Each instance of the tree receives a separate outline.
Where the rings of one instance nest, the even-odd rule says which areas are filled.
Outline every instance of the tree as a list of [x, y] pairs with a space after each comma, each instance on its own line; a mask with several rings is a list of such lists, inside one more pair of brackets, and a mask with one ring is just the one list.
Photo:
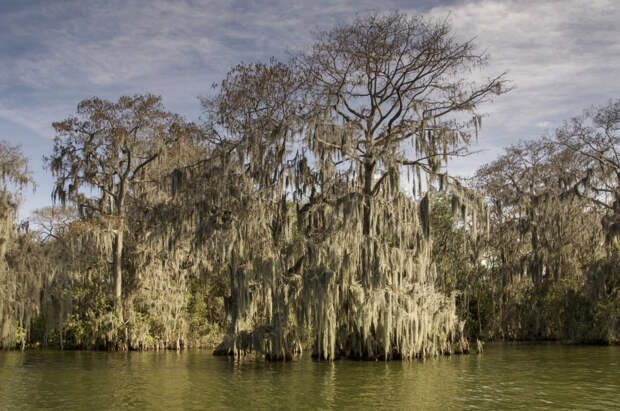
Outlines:
[[[113, 237], [112, 263], [114, 283], [114, 300], [117, 313], [121, 319], [123, 238], [127, 225], [127, 201], [147, 182], [145, 177], [149, 168], [166, 156], [167, 152], [183, 138], [182, 121], [178, 116], [164, 110], [160, 96], [148, 95], [123, 96], [116, 102], [93, 98], [80, 101], [77, 110], [77, 115], [52, 124], [56, 131], [53, 154], [46, 160], [56, 179], [53, 198], [63, 203], [70, 201], [74, 202], [83, 216], [90, 218], [99, 218], [106, 228], [105, 232]], [[86, 185], [94, 195], [89, 197], [81, 189]]]
[[579, 171], [579, 178], [572, 188], [576, 194], [588, 199], [596, 206], [605, 210], [605, 215], [602, 221], [607, 233], [607, 241], [614, 242], [620, 233], [620, 100], [610, 102], [604, 106], [596, 107], [586, 111], [582, 116], [576, 117], [566, 123], [556, 131], [554, 141], [575, 156], [581, 166], [572, 173]]
[[[419, 204], [402, 192], [399, 181], [404, 166], [414, 170], [421, 190], [423, 174], [447, 184], [441, 165], [451, 156], [463, 154], [470, 137], [481, 124], [476, 109], [480, 102], [502, 92], [503, 75], [478, 85], [465, 81], [465, 73], [485, 62], [485, 55], [475, 55], [472, 42], [460, 43], [451, 37], [449, 25], [395, 14], [386, 16], [372, 15], [318, 34], [311, 53], [296, 56], [288, 63], [236, 67], [219, 88], [220, 93], [208, 105], [218, 136], [233, 136], [226, 143], [240, 160], [236, 172], [249, 181], [240, 197], [255, 198], [256, 216], [251, 222], [240, 221], [238, 228], [261, 246], [238, 242], [229, 245], [233, 251], [224, 257], [231, 263], [231, 304], [234, 318], [243, 318], [244, 329], [234, 326], [232, 350], [260, 349], [273, 359], [289, 358], [303, 329], [311, 330], [315, 354], [329, 360], [341, 355], [360, 358], [406, 358], [467, 349], [462, 337], [462, 324], [456, 319], [453, 300], [433, 289], [429, 231], [429, 197]], [[295, 203], [296, 213], [291, 212], [288, 201]], [[266, 335], [270, 343], [259, 343]]]
[[[435, 268], [431, 262], [430, 199], [428, 193], [416, 204], [402, 192], [400, 175], [406, 171], [413, 177], [414, 194], [437, 183], [443, 189], [450, 183], [443, 167], [450, 157], [466, 154], [468, 144], [482, 122], [477, 109], [480, 103], [503, 92], [505, 82], [503, 74], [477, 84], [466, 79], [471, 70], [486, 64], [486, 55], [476, 52], [473, 41], [459, 42], [453, 37], [449, 23], [396, 13], [363, 17], [318, 34], [311, 52], [298, 58], [299, 65], [309, 80], [307, 100], [312, 101], [310, 127], [306, 140], [311, 150], [317, 180], [315, 193], [304, 207], [311, 217], [324, 221], [331, 238], [323, 243], [324, 255], [312, 269], [330, 281], [326, 284], [318, 284], [315, 290], [315, 324], [324, 324], [319, 333], [323, 341], [320, 356], [333, 359], [336, 344], [346, 355], [358, 357], [408, 358], [466, 349], [462, 337], [462, 325], [455, 315], [454, 301], [434, 289]], [[457, 184], [452, 184], [454, 190], [462, 194]], [[339, 262], [343, 257], [351, 267]], [[334, 219], [343, 225], [328, 223]]]
[[[20, 201], [20, 194], [26, 186], [34, 184], [27, 160], [19, 146], [13, 146], [2, 140], [0, 146], [0, 325], [0, 348], [8, 348], [13, 347], [18, 339], [24, 347], [25, 336], [30, 325], [30, 320], [38, 313], [38, 294], [40, 287], [40, 273], [36, 271], [24, 272], [11, 263], [11, 251], [16, 245], [18, 237], [15, 221], [15, 213]], [[19, 250], [23, 253], [27, 250]]]
[[559, 144], [543, 140], [523, 142], [508, 148], [505, 155], [478, 170], [475, 178], [478, 187], [490, 202], [491, 233], [486, 252], [489, 270], [488, 290], [491, 294], [492, 321], [487, 330], [490, 336], [497, 334], [505, 338], [535, 338], [590, 339], [595, 330], [586, 330], [582, 324], [588, 324], [589, 302], [584, 296], [588, 280], [587, 268], [604, 255], [602, 227], [597, 222], [600, 218], [599, 211], [575, 191], [574, 187], [581, 184], [582, 163], [579, 158]]
[[[432, 197], [430, 221], [432, 240], [431, 258], [437, 272], [436, 285], [441, 292], [446, 295], [457, 294], [457, 310], [459, 317], [465, 319], [468, 336], [479, 336], [482, 331], [481, 304], [481, 279], [485, 272], [484, 267], [481, 262], [486, 244], [488, 232], [482, 232], [472, 235], [471, 231], [473, 227], [471, 219], [465, 219], [456, 197], [447, 193], [438, 193]], [[489, 224], [483, 223], [487, 228]]]
[[291, 195], [290, 188], [295, 175], [291, 151], [299, 141], [299, 131], [302, 126], [300, 91], [302, 83], [290, 66], [272, 59], [268, 64], [237, 65], [217, 87], [218, 94], [210, 99], [203, 99], [215, 145], [208, 163], [203, 167], [199, 187], [204, 187], [204, 194], [198, 196], [202, 214], [209, 216], [198, 229], [203, 244], [210, 247], [209, 256], [227, 264], [230, 288], [229, 311], [231, 318], [230, 335], [217, 352], [236, 355], [242, 350], [254, 349], [263, 352], [272, 360], [282, 360], [290, 357], [294, 349], [293, 320], [294, 298], [290, 298], [298, 288], [292, 286], [291, 277], [299, 278], [298, 271], [302, 259], [295, 244], [298, 239], [293, 228], [293, 207], [287, 199]]
[[41, 242], [46, 242], [55, 240], [64, 243], [66, 235], [70, 228], [70, 224], [78, 218], [78, 214], [76, 208], [68, 206], [68, 207], [47, 206], [33, 211], [31, 221], [34, 225], [30, 228], [38, 233]]

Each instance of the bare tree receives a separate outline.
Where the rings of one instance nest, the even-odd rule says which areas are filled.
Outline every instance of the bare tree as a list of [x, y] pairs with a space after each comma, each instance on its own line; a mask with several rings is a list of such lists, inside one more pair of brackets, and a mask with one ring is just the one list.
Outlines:
[[69, 206], [62, 207], [56, 206], [47, 206], [33, 211], [31, 221], [34, 225], [30, 228], [39, 234], [40, 241], [44, 243], [55, 240], [58, 241], [66, 246], [64, 237], [70, 229], [70, 224], [78, 218], [77, 210], [73, 207]]
[[339, 124], [347, 129], [348, 136], [315, 134], [315, 138], [322, 149], [335, 151], [343, 162], [352, 162], [360, 178], [360, 190], [364, 198], [364, 235], [371, 235], [370, 201], [393, 170], [405, 165], [413, 168], [420, 184], [421, 172], [436, 177], [441, 171], [441, 165], [452, 156], [464, 154], [471, 137], [481, 124], [481, 117], [477, 110], [480, 103], [505, 91], [505, 81], [503, 73], [478, 85], [467, 80], [467, 75], [474, 69], [484, 65], [487, 58], [483, 53], [478, 53], [472, 41], [460, 42], [454, 38], [449, 23], [396, 13], [387, 15], [376, 14], [356, 19], [352, 24], [344, 24], [318, 34], [311, 53], [301, 57], [300, 63], [312, 82], [311, 92], [318, 110], [322, 111], [324, 117], [317, 120]]

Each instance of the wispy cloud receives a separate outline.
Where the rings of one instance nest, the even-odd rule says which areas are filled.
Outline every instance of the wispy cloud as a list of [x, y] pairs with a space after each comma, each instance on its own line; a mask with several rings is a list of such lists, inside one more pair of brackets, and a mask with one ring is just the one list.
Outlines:
[[[33, 117], [31, 122], [33, 131], [49, 130], [49, 123], [68, 114], [67, 106], [73, 107], [80, 99], [93, 95], [112, 97], [125, 93], [149, 91], [163, 94], [175, 109], [188, 110], [194, 115], [198, 110], [195, 96], [209, 92], [211, 83], [220, 79], [229, 68], [238, 62], [263, 60], [271, 55], [282, 56], [287, 49], [298, 49], [308, 44], [311, 31], [318, 27], [328, 27], [337, 21], [351, 18], [356, 13], [368, 12], [375, 7], [375, 1], [319, 1], [310, 3], [302, 1], [189, 1], [139, 0], [130, 2], [115, 0], [103, 2], [64, 1], [59, 2], [15, 3], [15, 7], [6, 7], [0, 15], [1, 34], [6, 40], [0, 65], [0, 104], [12, 106], [11, 115], [21, 111], [25, 117], [42, 109], [47, 110]], [[50, 101], [57, 110], [47, 111]], [[395, 9], [399, 6], [395, 2], [386, 6]], [[55, 114], [56, 118], [46, 118], [44, 114]], [[42, 119], [46, 125], [33, 123]]]
[[487, 114], [476, 148], [484, 150], [481, 154], [454, 162], [452, 169], [462, 174], [471, 174], [481, 163], [489, 161], [502, 152], [502, 148], [520, 140], [540, 137], [589, 106], [606, 103], [610, 99], [620, 97], [620, 28], [620, 4], [615, 0], [595, 0], [585, 3], [578, 0], [479, 0], [466, 2], [456, 7], [435, 7], [430, 14], [441, 17], [448, 15], [460, 39], [472, 39], [490, 54], [490, 60], [486, 72], [490, 74], [506, 71], [514, 90], [482, 108]]
[[[299, 49], [309, 46], [312, 31], [379, 8], [375, 0], [315, 1], [202, 0], [66, 1], [19, 1], [3, 0], [0, 4], [0, 139], [9, 122], [44, 137], [53, 137], [51, 122], [71, 114], [79, 100], [95, 95], [114, 99], [120, 95], [147, 91], [162, 94], [168, 107], [195, 119], [201, 110], [195, 96], [209, 94], [211, 84], [221, 79], [231, 66], [241, 61], [249, 62], [284, 55], [287, 49]], [[477, 148], [486, 150], [484, 154], [455, 162], [454, 171], [469, 175], [481, 162], [490, 160], [505, 146], [520, 139], [536, 137], [589, 106], [620, 96], [620, 7], [616, 0], [593, 0], [587, 3], [579, 0], [467, 0], [413, 2], [405, 0], [390, 0], [381, 4], [381, 11], [401, 10], [414, 14], [423, 12], [452, 21], [457, 36], [462, 39], [472, 39], [492, 57], [485, 73], [492, 75], [506, 70], [515, 90], [482, 108], [487, 113]]]

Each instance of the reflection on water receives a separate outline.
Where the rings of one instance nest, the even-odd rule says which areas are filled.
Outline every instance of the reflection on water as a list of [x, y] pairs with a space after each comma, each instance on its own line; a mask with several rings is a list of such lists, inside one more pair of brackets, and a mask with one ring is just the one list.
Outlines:
[[207, 351], [126, 353], [45, 351], [41, 352], [0, 352], [0, 408], [93, 409], [137, 408], [142, 409], [200, 409], [211, 408], [254, 409], [258, 408], [333, 409], [349, 408], [444, 409], [566, 408], [581, 409], [620, 409], [620, 347], [595, 347], [524, 344], [489, 344], [484, 354], [435, 358], [423, 361], [401, 362], [369, 362], [339, 361], [332, 363], [313, 361], [307, 358], [287, 363], [270, 363], [260, 360], [234, 361], [226, 358], [214, 357]]

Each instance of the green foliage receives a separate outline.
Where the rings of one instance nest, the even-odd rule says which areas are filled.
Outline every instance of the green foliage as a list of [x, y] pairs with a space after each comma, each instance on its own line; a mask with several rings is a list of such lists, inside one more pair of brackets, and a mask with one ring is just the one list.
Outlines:
[[120, 322], [113, 313], [113, 301], [109, 293], [110, 281], [101, 281], [97, 268], [101, 269], [101, 261], [99, 266], [78, 276], [71, 289], [72, 310], [65, 321], [60, 325], [61, 329], [57, 330], [64, 346], [76, 348], [98, 348], [103, 349], [112, 347], [119, 333]]
[[604, 343], [611, 344], [620, 342], [620, 288], [615, 288], [611, 292], [598, 302], [594, 313], [593, 328], [598, 331], [597, 340]]
[[591, 341], [591, 334], [593, 322], [591, 316], [590, 305], [586, 297], [581, 291], [579, 283], [573, 280], [563, 279], [552, 285], [544, 296], [542, 310], [544, 316], [543, 320], [547, 328], [543, 330], [543, 336], [547, 338], [581, 342], [586, 342]]

